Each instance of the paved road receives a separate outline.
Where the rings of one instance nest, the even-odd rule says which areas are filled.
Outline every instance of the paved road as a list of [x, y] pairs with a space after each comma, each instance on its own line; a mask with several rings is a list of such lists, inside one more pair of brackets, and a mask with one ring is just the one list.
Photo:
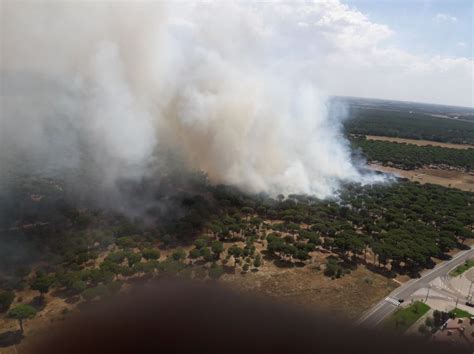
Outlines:
[[[451, 260], [440, 263], [433, 269], [423, 272], [420, 278], [412, 279], [393, 291], [388, 297], [395, 299], [403, 299], [407, 300], [414, 293], [418, 290], [427, 287], [429, 283], [438, 277], [447, 275], [452, 269], [461, 264], [467, 259], [474, 257], [474, 250], [472, 247], [471, 249], [459, 252]], [[368, 327], [374, 327], [397, 308], [397, 305], [396, 305], [385, 298], [364, 314], [358, 321], [359, 324]]]

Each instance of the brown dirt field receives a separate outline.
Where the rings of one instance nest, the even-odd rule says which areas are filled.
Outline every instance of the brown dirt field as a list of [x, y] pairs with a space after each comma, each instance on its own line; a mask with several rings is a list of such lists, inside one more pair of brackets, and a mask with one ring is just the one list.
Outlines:
[[446, 170], [427, 168], [412, 170], [404, 170], [396, 168], [383, 166], [379, 164], [368, 164], [369, 168], [379, 171], [392, 173], [409, 179], [414, 182], [418, 182], [422, 184], [426, 183], [437, 184], [446, 187], [459, 189], [465, 191], [474, 191], [474, 174], [453, 170]]
[[280, 268], [267, 261], [258, 272], [250, 272], [244, 275], [237, 274], [223, 276], [223, 281], [233, 288], [246, 293], [268, 296], [274, 299], [306, 308], [311, 311], [327, 311], [342, 319], [355, 320], [364, 312], [387, 295], [398, 286], [395, 282], [380, 275], [373, 273], [363, 266], [360, 266], [355, 270], [341, 278], [332, 280], [324, 275], [322, 270], [317, 269], [318, 261], [306, 267]]
[[428, 145], [448, 148], [461, 149], [465, 149], [474, 148], [474, 146], [465, 144], [460, 144], [444, 143], [432, 141], [424, 140], [408, 139], [392, 137], [366, 135], [366, 139], [370, 140], [387, 141], [391, 142], [404, 143], [411, 144], [419, 146], [428, 146]]

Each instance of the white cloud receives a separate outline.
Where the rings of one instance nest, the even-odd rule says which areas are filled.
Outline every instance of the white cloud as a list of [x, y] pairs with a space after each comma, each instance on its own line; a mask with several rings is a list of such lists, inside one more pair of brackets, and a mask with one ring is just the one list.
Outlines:
[[439, 23], [444, 22], [451, 23], [455, 23], [459, 20], [454, 16], [450, 16], [452, 15], [441, 13], [437, 13], [433, 18], [434, 21]]
[[[268, 18], [280, 20], [273, 25], [280, 28], [275, 33], [281, 32], [281, 27], [285, 28], [287, 42], [284, 46], [292, 47], [291, 52], [296, 53], [301, 63], [301, 70], [306, 73], [310, 73], [319, 86], [332, 94], [339, 94], [427, 102], [433, 102], [467, 106], [474, 106], [473, 96], [474, 62], [471, 58], [459, 57], [449, 57], [414, 54], [399, 46], [390, 46], [386, 41], [397, 34], [385, 24], [372, 22], [365, 14], [335, 0], [328, 0], [296, 5], [281, 6], [269, 11]], [[439, 17], [451, 22], [456, 21], [454, 17], [445, 15]]]
[[[272, 38], [271, 42], [279, 43], [279, 47], [291, 54], [292, 66], [300, 69], [305, 77], [311, 77], [319, 87], [332, 94], [339, 94], [415, 101], [445, 103], [455, 105], [474, 106], [473, 96], [474, 62], [471, 58], [459, 57], [449, 57], [414, 54], [399, 46], [390, 46], [386, 41], [397, 34], [386, 25], [374, 22], [363, 13], [336, 0], [317, 1], [311, 3], [271, 4], [264, 5], [261, 11], [265, 18], [264, 22], [276, 28], [271, 33], [279, 34], [281, 38]], [[439, 17], [452, 22], [455, 18], [446, 15]]]
[[459, 42], [457, 42], [457, 46], [460, 47], [466, 47], [466, 43], [461, 41]]

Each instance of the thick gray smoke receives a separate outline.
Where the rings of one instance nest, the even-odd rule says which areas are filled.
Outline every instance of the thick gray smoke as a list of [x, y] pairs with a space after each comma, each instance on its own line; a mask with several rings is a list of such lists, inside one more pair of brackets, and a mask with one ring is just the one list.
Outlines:
[[306, 43], [288, 30], [299, 20], [280, 16], [284, 11], [275, 12], [276, 5], [225, 4], [166, 4], [154, 2], [87, 2], [83, 3], [63, 2], [53, 3], [1, 1], [1, 68], [0, 169], [31, 168], [38, 173], [59, 175], [76, 170], [100, 182], [100, 188], [112, 190], [120, 178], [137, 179], [150, 175], [162, 162], [161, 151], [171, 151], [182, 159], [189, 168], [206, 172], [212, 181], [236, 185], [251, 192], [286, 193], [310, 193], [320, 197], [332, 196], [342, 181], [375, 182], [378, 177], [361, 173], [351, 161], [348, 143], [341, 134], [341, 117], [328, 114], [325, 94], [318, 90], [317, 72], [308, 72], [305, 62], [318, 59], [318, 51], [304, 51]]

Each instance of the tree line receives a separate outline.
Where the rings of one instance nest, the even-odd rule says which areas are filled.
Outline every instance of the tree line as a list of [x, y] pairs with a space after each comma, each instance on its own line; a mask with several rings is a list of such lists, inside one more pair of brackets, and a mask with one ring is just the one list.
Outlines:
[[411, 144], [373, 140], [369, 140], [364, 137], [354, 137], [351, 141], [353, 149], [361, 149], [364, 154], [369, 161], [378, 162], [384, 165], [393, 165], [399, 168], [406, 169], [415, 169], [430, 165], [442, 165], [449, 166], [468, 171], [474, 170], [474, 148], [464, 149], [459, 149], [431, 146], [419, 146]]
[[450, 143], [474, 145], [474, 123], [460, 120], [436, 117], [421, 113], [411, 112], [407, 110], [395, 111], [377, 109], [351, 108], [349, 115], [349, 119], [344, 122], [345, 131], [349, 134], [364, 135], [371, 135], [427, 140]]

